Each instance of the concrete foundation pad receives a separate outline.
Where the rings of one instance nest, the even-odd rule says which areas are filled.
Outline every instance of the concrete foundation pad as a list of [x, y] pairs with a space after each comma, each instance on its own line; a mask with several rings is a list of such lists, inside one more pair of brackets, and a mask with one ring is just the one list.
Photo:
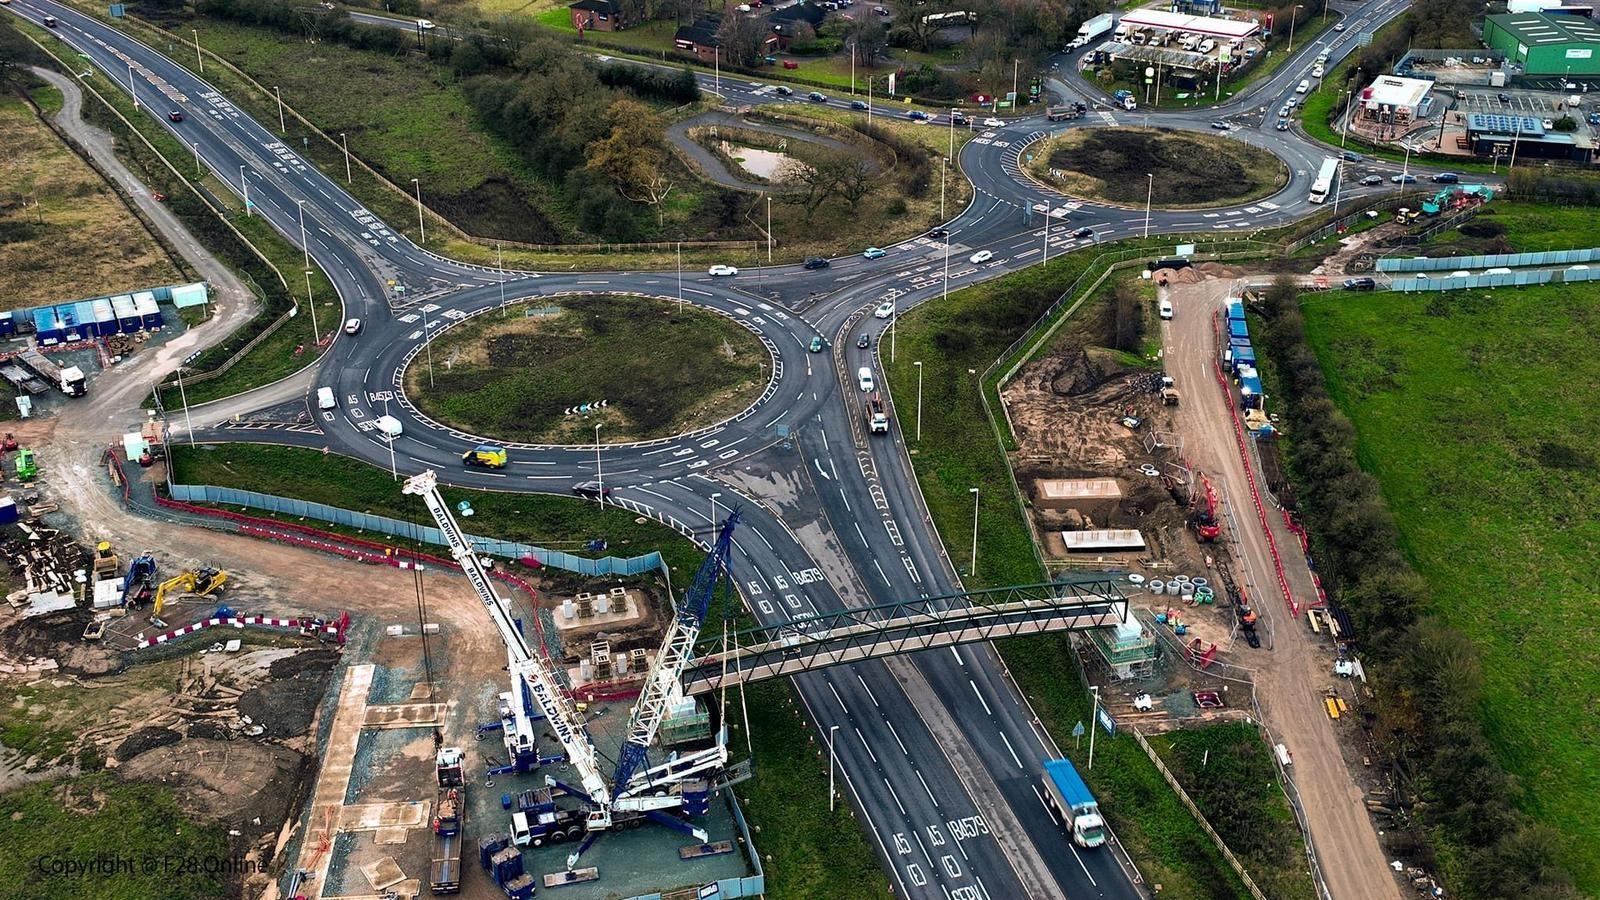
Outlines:
[[434, 703], [405, 703], [407, 704], [373, 705], [366, 707], [363, 723], [364, 728], [384, 729], [403, 728], [433, 728], [442, 726], [446, 705]]
[[372, 830], [397, 827], [406, 828], [420, 827], [427, 821], [428, 804], [418, 801], [406, 802], [343, 805], [339, 817], [339, 830], [345, 831]]
[[370, 863], [361, 866], [361, 871], [372, 885], [375, 890], [381, 891], [405, 880], [405, 875], [393, 858], [385, 856]]

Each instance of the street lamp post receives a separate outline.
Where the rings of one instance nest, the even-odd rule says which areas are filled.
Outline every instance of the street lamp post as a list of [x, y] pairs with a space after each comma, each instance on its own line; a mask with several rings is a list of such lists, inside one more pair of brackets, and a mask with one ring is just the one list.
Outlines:
[[1151, 223], [1151, 211], [1153, 195], [1153, 173], [1147, 173], [1147, 201], [1143, 237], [1148, 239]]
[[180, 391], [180, 395], [183, 405], [190, 446], [194, 448], [195, 444], [193, 433], [192, 421], [187, 400], [183, 377], [185, 367], [181, 366], [178, 369], [178, 386]]
[[418, 178], [412, 178], [411, 180], [414, 185], [419, 222], [419, 229], [422, 244], [426, 242], [426, 237], [424, 215], [420, 191], [420, 183]]
[[969, 577], [976, 577], [976, 569], [978, 546], [979, 509], [980, 493], [979, 487], [971, 487], [970, 492], [974, 498], [973, 531], [971, 549], [971, 562], [969, 572]]
[[950, 248], [949, 237], [947, 233], [944, 239], [944, 253], [943, 290], [943, 299], [948, 301], [949, 285], [949, 252]]
[[505, 291], [505, 270], [503, 264], [503, 250], [501, 242], [497, 241], [497, 264], [500, 299], [500, 304], [502, 311], [503, 318], [507, 311]]
[[1405, 191], [1409, 175], [1409, 156], [1411, 149], [1409, 145], [1406, 145], [1402, 171], [1400, 179], [1399, 192], [1402, 193]]
[[130, 93], [135, 110], [139, 109], [139, 100], [137, 96], [134, 75], [134, 71], [132, 62], [128, 62], [128, 69]]
[[603, 422], [596, 422], [594, 427], [595, 433], [595, 444], [597, 483], [597, 502], [603, 506], [605, 494], [601, 464], [601, 455], [600, 432]]
[[945, 213], [946, 181], [946, 169], [948, 161], [948, 157], [941, 160], [941, 183], [940, 206], [940, 222], [943, 223], [947, 221]]
[[[396, 457], [396, 453], [394, 445], [394, 437], [391, 435], [385, 435], [386, 442], [389, 446], [389, 451], [391, 459], [391, 474], [393, 480], [398, 481], [398, 477]], [[389, 400], [386, 393], [383, 401], [384, 405], [384, 416], [388, 418], [389, 412]]]
[[770, 265], [772, 261], [773, 251], [772, 216], [771, 195], [769, 194], [766, 199], [767, 226], [766, 230], [768, 257], [767, 261]]
[[427, 360], [430, 390], [434, 385], [434, 372], [431, 353], [431, 326], [428, 316], [428, 304], [424, 303], [421, 309], [424, 325], [423, 338]]
[[681, 241], [676, 244], [677, 284], [678, 301], [681, 311], [684, 300], [683, 293], [681, 259]]
[[353, 183], [350, 157], [346, 133], [340, 133], [341, 140], [347, 177], [347, 184]]
[[306, 269], [305, 274], [308, 298], [308, 304], [310, 311], [311, 323], [313, 328], [314, 346], [320, 346], [320, 333], [317, 325], [311, 279], [312, 274], [312, 270]]
[[307, 200], [303, 199], [296, 199], [299, 222], [300, 235], [303, 251], [303, 268], [309, 270], [310, 266], [309, 257], [309, 247], [307, 237], [304, 214], [304, 204]]
[[246, 165], [240, 165], [240, 177], [244, 203], [247, 215], [248, 217], [253, 215], [251, 204], [248, 193], [248, 183], [246, 179]]
[[283, 103], [281, 97], [281, 90], [278, 86], [274, 86], [274, 91], [276, 99], [280, 121], [280, 134], [286, 134], [286, 126]]
[[1098, 686], [1091, 686], [1091, 690], [1093, 697], [1093, 703], [1090, 724], [1090, 743], [1087, 769], [1092, 771], [1094, 755], [1095, 734], [1098, 712]]
[[835, 781], [836, 759], [834, 739], [835, 732], [839, 729], [839, 725], [832, 725], [829, 730], [828, 741], [830, 762], [829, 767], [829, 808], [831, 813], [835, 808]]
[[922, 419], [922, 395], [923, 373], [923, 362], [914, 360], [913, 364], [917, 373], [916, 429], [916, 440], [920, 443]]
[[196, 179], [204, 178], [204, 168], [200, 156], [197, 143], [190, 141], [194, 156], [196, 168]]
[[710, 521], [712, 525], [712, 530], [716, 531], [717, 499], [721, 497], [721, 492], [715, 492], [710, 495]]
[[1344, 122], [1341, 131], [1341, 149], [1343, 149], [1346, 145], [1350, 123], [1353, 113], [1353, 90], [1347, 90], [1347, 99]]
[[1291, 11], [1291, 23], [1288, 47], [1286, 53], [1292, 54], [1293, 50], [1293, 38], [1298, 12], [1303, 8], [1303, 4], [1296, 4]]
[[198, 39], [198, 33], [197, 29], [192, 29], [197, 59], [197, 65], [199, 74], [204, 75], [203, 63], [203, 59], [200, 46]]

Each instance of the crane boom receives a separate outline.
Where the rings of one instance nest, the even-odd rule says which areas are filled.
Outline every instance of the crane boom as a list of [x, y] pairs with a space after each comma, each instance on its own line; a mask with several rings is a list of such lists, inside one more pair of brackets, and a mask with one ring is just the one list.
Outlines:
[[[665, 636], [632, 712], [613, 783], [619, 796], [627, 793], [634, 776], [646, 758], [649, 747], [669, 708], [682, 699], [681, 675], [689, 663], [719, 578], [727, 571], [733, 533], [740, 519], [740, 510], [735, 506], [721, 527], [711, 550], [701, 564]], [[722, 762], [726, 761], [726, 748], [719, 743]]]
[[438, 491], [436, 473], [430, 470], [407, 479], [402, 492], [423, 498], [451, 553], [487, 609], [507, 650], [514, 696], [513, 713], [517, 719], [518, 740], [531, 739], [531, 729], [526, 722], [526, 700], [529, 692], [554, 731], [590, 800], [602, 808], [609, 806], [610, 792], [599, 770], [595, 748], [551, 672], [540, 657], [532, 651], [512, 618], [508, 605], [495, 589], [489, 577]]

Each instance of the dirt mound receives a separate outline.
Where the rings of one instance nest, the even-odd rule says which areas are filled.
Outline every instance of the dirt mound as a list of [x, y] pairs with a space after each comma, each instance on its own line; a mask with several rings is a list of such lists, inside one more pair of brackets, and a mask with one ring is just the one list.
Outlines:
[[309, 650], [275, 660], [270, 664], [269, 675], [274, 680], [292, 678], [308, 671], [314, 670], [325, 673], [338, 663], [340, 656], [339, 652], [329, 647]]
[[114, 750], [113, 755], [119, 762], [125, 762], [147, 751], [179, 742], [183, 737], [177, 732], [164, 727], [151, 726], [140, 729], [129, 736]]
[[[326, 689], [332, 667], [338, 656], [331, 651], [310, 651], [275, 661], [272, 665], [273, 682], [247, 690], [238, 700], [239, 713], [264, 728], [266, 737], [280, 739], [292, 737], [305, 733], [309, 728]], [[295, 671], [287, 678], [278, 678], [280, 665]], [[304, 657], [314, 657], [306, 662], [297, 662]]]

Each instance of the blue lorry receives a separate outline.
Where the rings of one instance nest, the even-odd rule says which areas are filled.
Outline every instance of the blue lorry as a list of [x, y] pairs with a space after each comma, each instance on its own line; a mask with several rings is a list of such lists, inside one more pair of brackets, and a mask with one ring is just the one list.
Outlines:
[[1044, 767], [1044, 779], [1046, 794], [1055, 810], [1071, 832], [1074, 843], [1083, 848], [1098, 847], [1106, 842], [1106, 830], [1095, 799], [1069, 759], [1045, 760]]

